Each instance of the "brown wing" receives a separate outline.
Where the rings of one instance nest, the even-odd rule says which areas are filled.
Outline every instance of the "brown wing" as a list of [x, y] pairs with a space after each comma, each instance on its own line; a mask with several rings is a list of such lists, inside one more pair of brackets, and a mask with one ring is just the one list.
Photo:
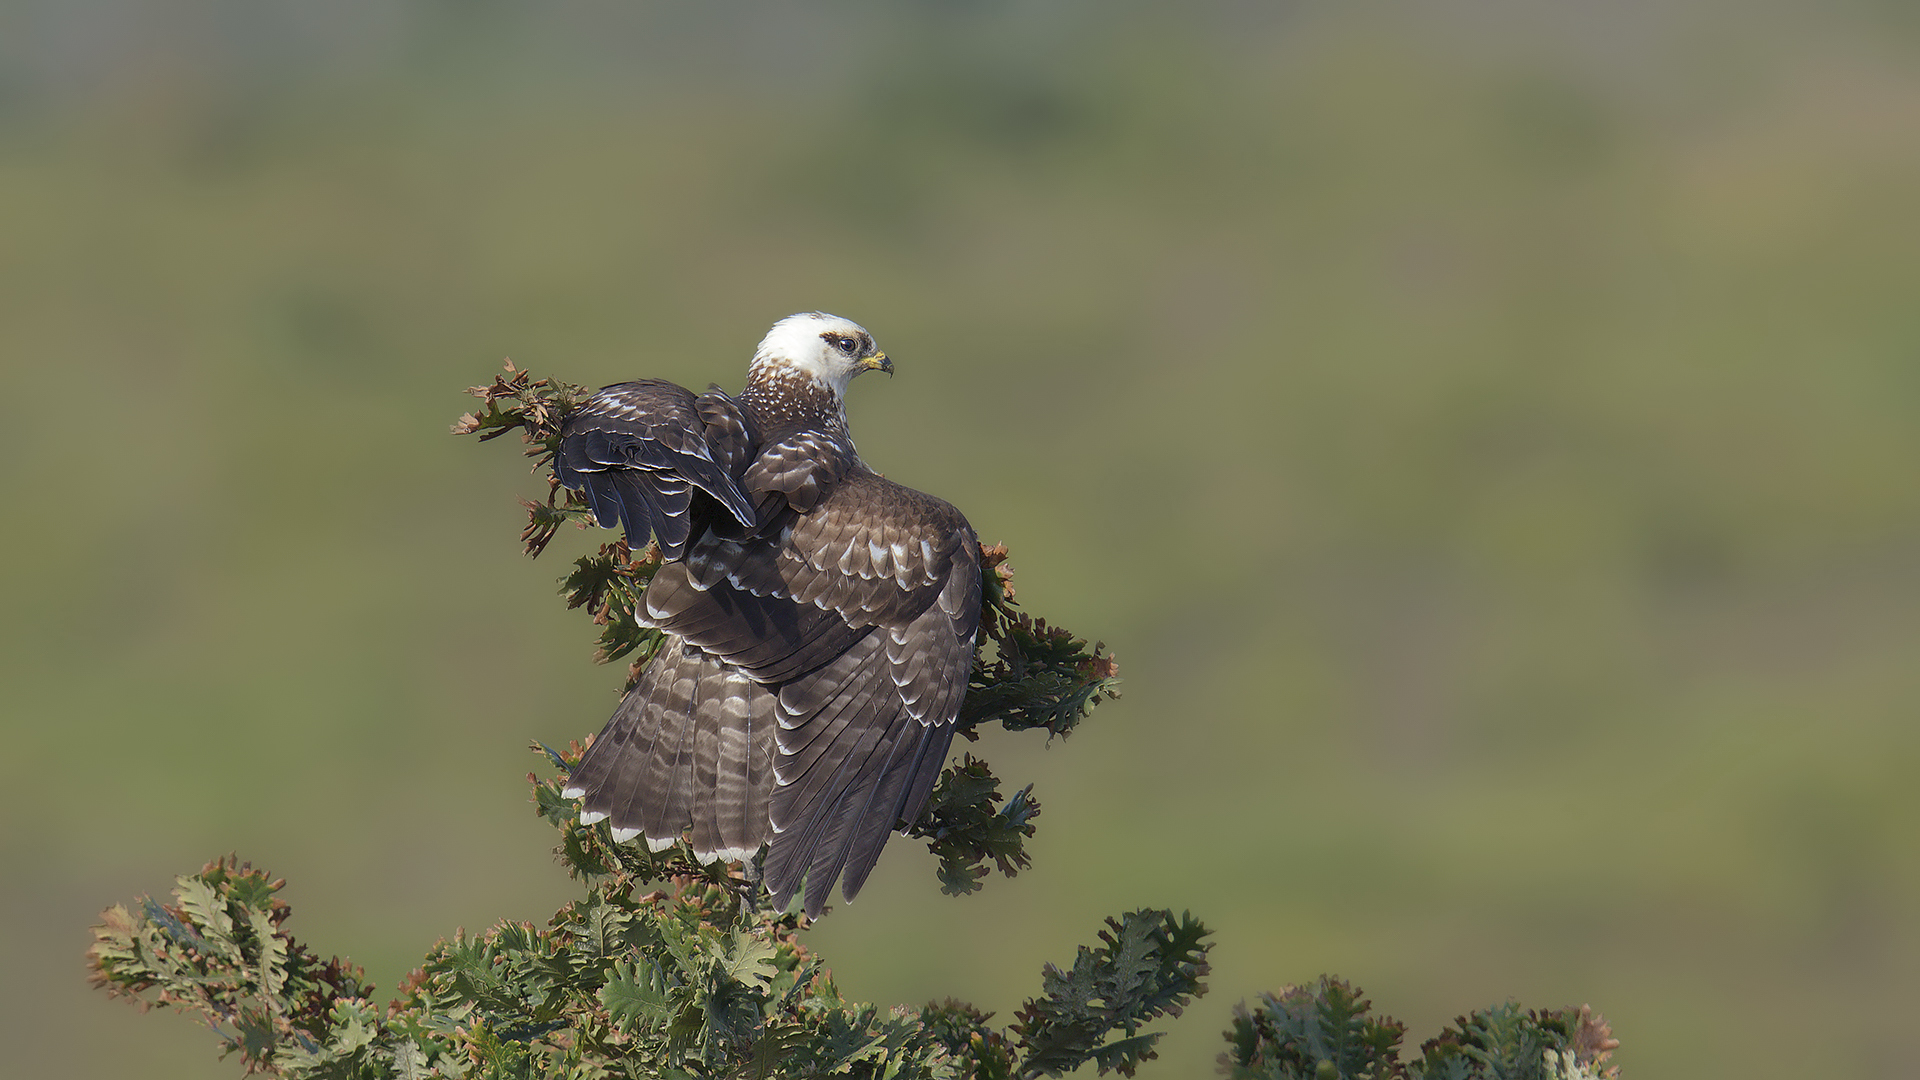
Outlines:
[[962, 515], [950, 505], [858, 469], [831, 488], [810, 513], [790, 514], [763, 538], [741, 541], [710, 537], [693, 546], [683, 563], [663, 567], [648, 589], [644, 613], [654, 624], [763, 684], [778, 687], [778, 750], [770, 814], [774, 836], [765, 865], [766, 885], [782, 905], [807, 881], [806, 909], [817, 916], [835, 880], [845, 874], [843, 894], [852, 899], [896, 824], [917, 818], [943, 763], [973, 660], [981, 594], [977, 539]]
[[752, 496], [783, 495], [793, 510], [803, 513], [810, 511], [845, 477], [855, 471], [858, 458], [850, 441], [825, 432], [802, 430], [770, 442], [759, 450], [742, 479], [742, 485]]
[[[805, 908], [811, 915], [824, 907], [835, 878], [844, 870], [843, 895], [851, 901], [876, 862], [891, 829], [916, 822], [944, 762], [973, 662], [980, 582], [977, 554], [955, 555], [947, 580], [928, 607], [907, 625], [880, 627], [829, 665], [781, 687], [776, 782], [771, 808], [775, 836], [765, 864], [765, 878], [777, 904], [784, 904], [806, 878]], [[964, 527], [956, 532], [977, 552], [972, 532]]]
[[715, 389], [697, 398], [690, 391], [664, 380], [643, 380], [604, 387], [566, 420], [554, 471], [563, 484], [585, 493], [600, 525], [611, 528], [618, 521], [634, 548], [644, 547], [650, 534], [658, 539], [665, 560], [679, 559], [693, 531], [693, 489], [706, 492], [746, 527], [756, 521], [755, 509], [734, 478], [746, 464], [754, 437], [751, 426], [732, 399]]

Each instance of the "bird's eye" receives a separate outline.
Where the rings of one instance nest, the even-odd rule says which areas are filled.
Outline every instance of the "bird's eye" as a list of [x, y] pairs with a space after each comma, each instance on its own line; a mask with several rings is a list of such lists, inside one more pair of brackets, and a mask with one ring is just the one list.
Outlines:
[[834, 344], [837, 349], [844, 354], [850, 356], [854, 355], [858, 344], [851, 338], [842, 336], [834, 338]]

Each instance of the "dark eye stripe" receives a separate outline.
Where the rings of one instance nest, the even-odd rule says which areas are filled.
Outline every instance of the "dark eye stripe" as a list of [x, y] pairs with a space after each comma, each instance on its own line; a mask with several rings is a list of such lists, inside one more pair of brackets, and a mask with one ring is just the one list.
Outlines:
[[874, 349], [870, 337], [863, 333], [856, 336], [829, 331], [819, 335], [828, 344], [845, 355], [852, 356]]

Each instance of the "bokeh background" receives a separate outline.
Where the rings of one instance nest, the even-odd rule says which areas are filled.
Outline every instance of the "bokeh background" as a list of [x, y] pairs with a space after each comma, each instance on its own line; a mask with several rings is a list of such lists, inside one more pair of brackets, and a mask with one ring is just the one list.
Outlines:
[[924, 849], [896, 840], [860, 901], [811, 932], [850, 996], [893, 1004], [956, 994], [1007, 1014], [1110, 913], [1141, 905], [1189, 908], [1218, 929], [1212, 993], [1175, 1023], [1147, 1077], [1208, 1076], [1233, 1002], [1331, 970], [1358, 982], [1419, 1041], [1473, 1006], [1593, 1004], [1614, 1022], [1632, 1078], [1911, 1077], [1920, 980], [1920, 18], [1903, 2], [1141, 3], [1084, 0], [761, 3], [16, 0], [0, 9], [0, 364], [4, 364], [0, 816], [0, 1036], [11, 1076], [237, 1077], [201, 1028], [90, 993], [81, 960], [96, 913], [232, 849], [286, 877], [300, 937], [363, 962], [384, 991], [454, 927], [545, 917], [572, 893], [526, 800], [527, 741], [583, 737], [611, 710], [622, 673], [590, 664], [591, 627], [554, 597], [564, 562], [597, 537], [565, 535], [539, 564], [518, 554], [516, 496], [543, 490], [511, 446], [452, 439], [446, 427], [503, 359], [590, 385], [643, 375], [738, 386], [751, 345], [777, 316], [817, 307], [863, 320], [900, 364], [897, 378], [859, 382], [850, 407], [864, 453], [890, 476], [948, 497], [1013, 553], [1025, 605], [1117, 650], [1127, 693], [1066, 744], [1001, 736], [982, 749], [1044, 802], [1033, 869], [967, 900], [940, 896]]

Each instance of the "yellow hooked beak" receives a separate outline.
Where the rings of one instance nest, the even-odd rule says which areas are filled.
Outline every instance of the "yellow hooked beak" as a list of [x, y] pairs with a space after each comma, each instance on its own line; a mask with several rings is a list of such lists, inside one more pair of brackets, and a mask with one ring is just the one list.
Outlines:
[[876, 353], [859, 361], [859, 367], [861, 371], [870, 370], [879, 370], [891, 375], [894, 369], [891, 360], [883, 353]]

